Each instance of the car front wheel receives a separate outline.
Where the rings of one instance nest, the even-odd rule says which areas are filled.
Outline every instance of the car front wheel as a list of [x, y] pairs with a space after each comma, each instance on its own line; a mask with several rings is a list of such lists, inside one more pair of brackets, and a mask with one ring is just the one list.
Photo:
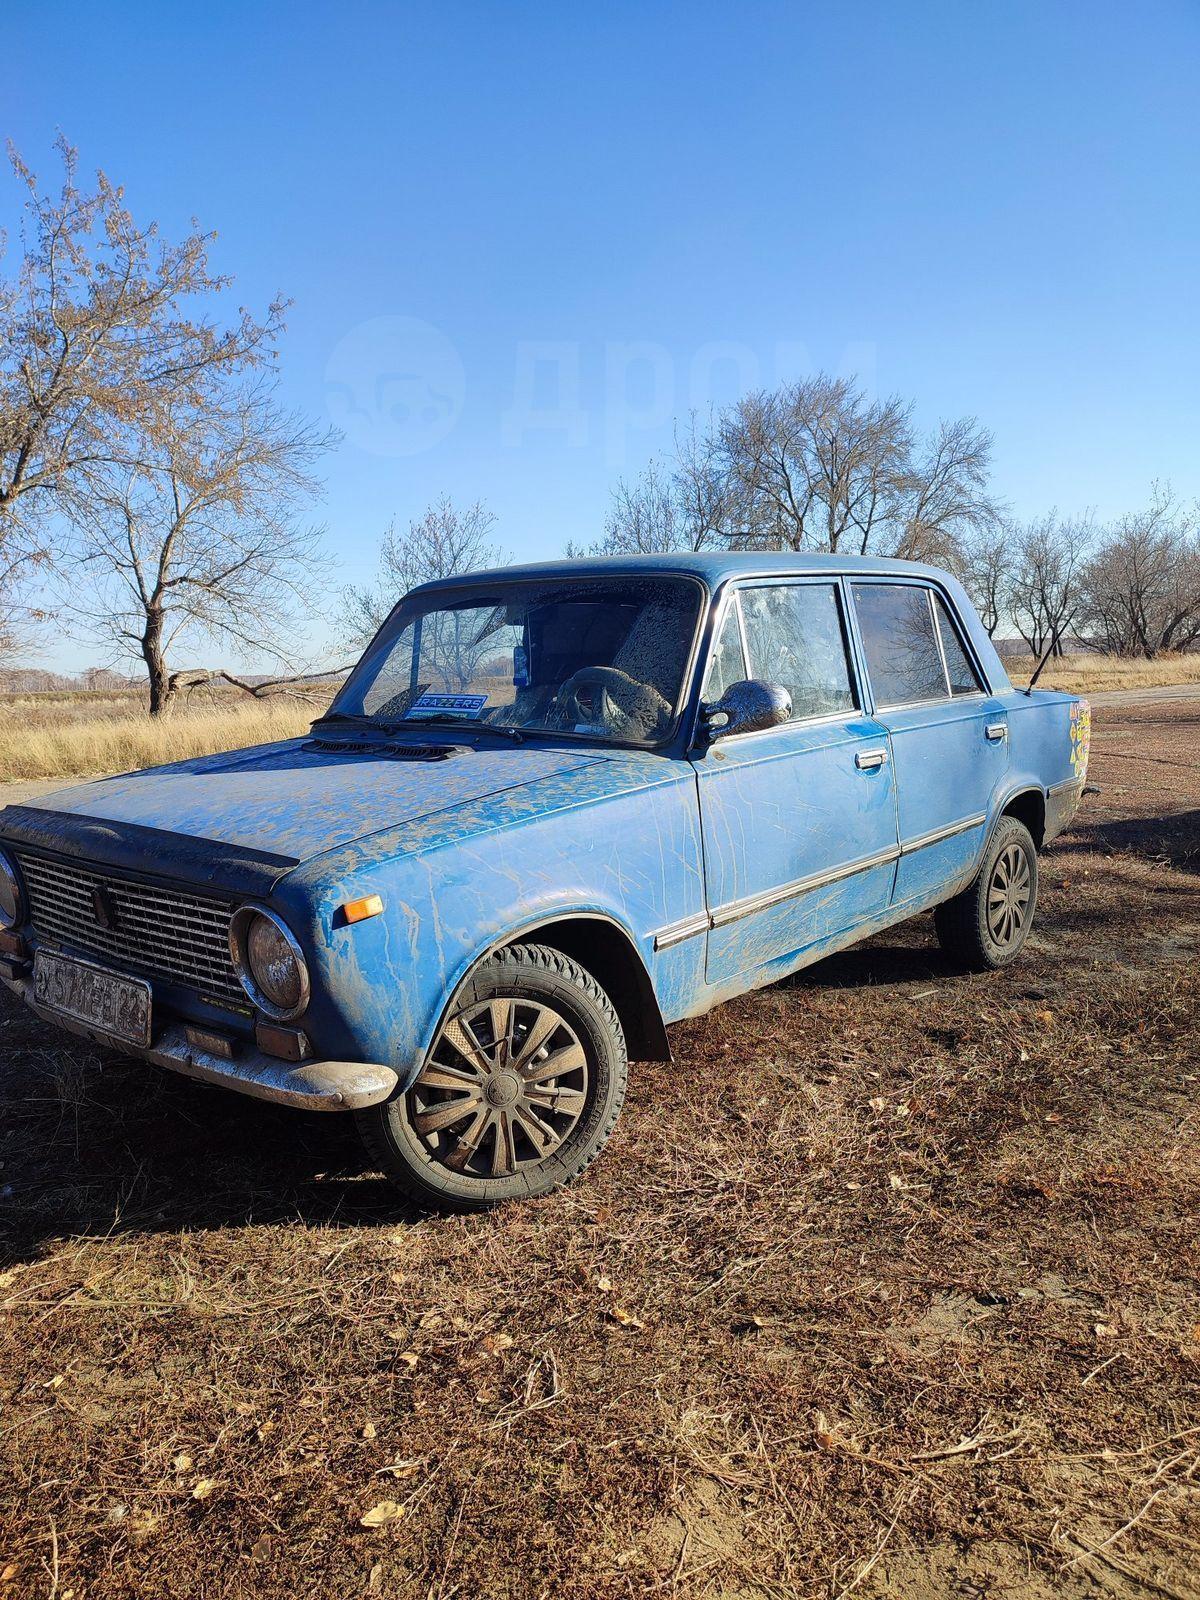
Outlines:
[[502, 951], [481, 964], [462, 987], [411, 1087], [383, 1104], [355, 1113], [366, 1146], [387, 1175], [421, 1204], [444, 1210], [469, 1210], [546, 1193], [577, 1177], [602, 1149], [619, 1117], [629, 1072], [622, 1027], [609, 999], [588, 972], [555, 949], [522, 944]]
[[1036, 846], [1027, 828], [1016, 817], [1004, 816], [996, 827], [979, 873], [967, 889], [935, 909], [934, 918], [939, 941], [948, 955], [971, 970], [997, 969], [1014, 960], [1026, 943], [1036, 908], [1039, 878]]

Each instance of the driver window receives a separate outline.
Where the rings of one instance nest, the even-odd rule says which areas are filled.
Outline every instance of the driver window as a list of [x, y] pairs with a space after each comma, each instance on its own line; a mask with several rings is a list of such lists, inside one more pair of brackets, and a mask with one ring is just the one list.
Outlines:
[[749, 676], [746, 666], [737, 614], [738, 601], [736, 595], [726, 611], [719, 635], [713, 649], [702, 693], [702, 700], [710, 704], [718, 702], [731, 684], [746, 680]]
[[742, 592], [741, 601], [753, 678], [782, 685], [791, 695], [794, 721], [853, 709], [857, 706], [837, 587], [823, 582], [752, 586]]

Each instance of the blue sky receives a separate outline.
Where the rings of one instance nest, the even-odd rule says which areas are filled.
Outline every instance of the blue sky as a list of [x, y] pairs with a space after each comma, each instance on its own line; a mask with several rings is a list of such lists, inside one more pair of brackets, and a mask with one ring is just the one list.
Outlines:
[[[368, 576], [387, 519], [414, 516], [436, 495], [486, 500], [499, 517], [498, 537], [519, 556], [551, 554], [600, 532], [612, 482], [670, 444], [674, 418], [816, 368], [859, 373], [873, 390], [911, 397], [922, 421], [975, 413], [995, 432], [995, 483], [1019, 515], [1093, 508], [1101, 519], [1144, 500], [1155, 477], [1199, 496], [1200, 170], [1200, 8], [1195, 4], [904, 4], [314, 5], [96, 6], [46, 1], [9, 25], [2, 127], [46, 180], [57, 176], [51, 146], [57, 128], [125, 187], [134, 214], [179, 235], [193, 217], [219, 233], [214, 262], [236, 276], [234, 300], [259, 308], [278, 290], [294, 299], [281, 359], [287, 401], [346, 430], [320, 511], [348, 582]], [[0, 181], [0, 224], [13, 233], [19, 192]], [[46, 655], [74, 667], [90, 653], [62, 641]]]

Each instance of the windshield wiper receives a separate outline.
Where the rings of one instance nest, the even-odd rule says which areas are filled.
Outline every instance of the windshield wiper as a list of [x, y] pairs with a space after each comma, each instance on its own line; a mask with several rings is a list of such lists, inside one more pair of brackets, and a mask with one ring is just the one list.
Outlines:
[[470, 731], [481, 731], [490, 732], [509, 739], [512, 743], [521, 744], [525, 742], [524, 733], [519, 729], [508, 725], [471, 721], [449, 713], [438, 713], [434, 712], [420, 717], [405, 717], [403, 726], [419, 726], [424, 725], [455, 726]]

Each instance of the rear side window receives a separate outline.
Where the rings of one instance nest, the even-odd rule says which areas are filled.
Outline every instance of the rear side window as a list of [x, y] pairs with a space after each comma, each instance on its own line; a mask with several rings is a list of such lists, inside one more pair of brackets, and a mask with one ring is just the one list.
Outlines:
[[976, 693], [981, 689], [981, 684], [961, 641], [953, 620], [941, 596], [934, 594], [934, 607], [945, 658], [951, 694], [955, 696]]
[[752, 678], [783, 685], [792, 697], [794, 720], [854, 709], [856, 704], [847, 643], [837, 588], [831, 584], [785, 584], [745, 588], [740, 594]]
[[876, 702], [879, 706], [894, 706], [948, 698], [948, 689], [930, 603], [930, 591], [918, 585], [853, 584], [854, 603]]

